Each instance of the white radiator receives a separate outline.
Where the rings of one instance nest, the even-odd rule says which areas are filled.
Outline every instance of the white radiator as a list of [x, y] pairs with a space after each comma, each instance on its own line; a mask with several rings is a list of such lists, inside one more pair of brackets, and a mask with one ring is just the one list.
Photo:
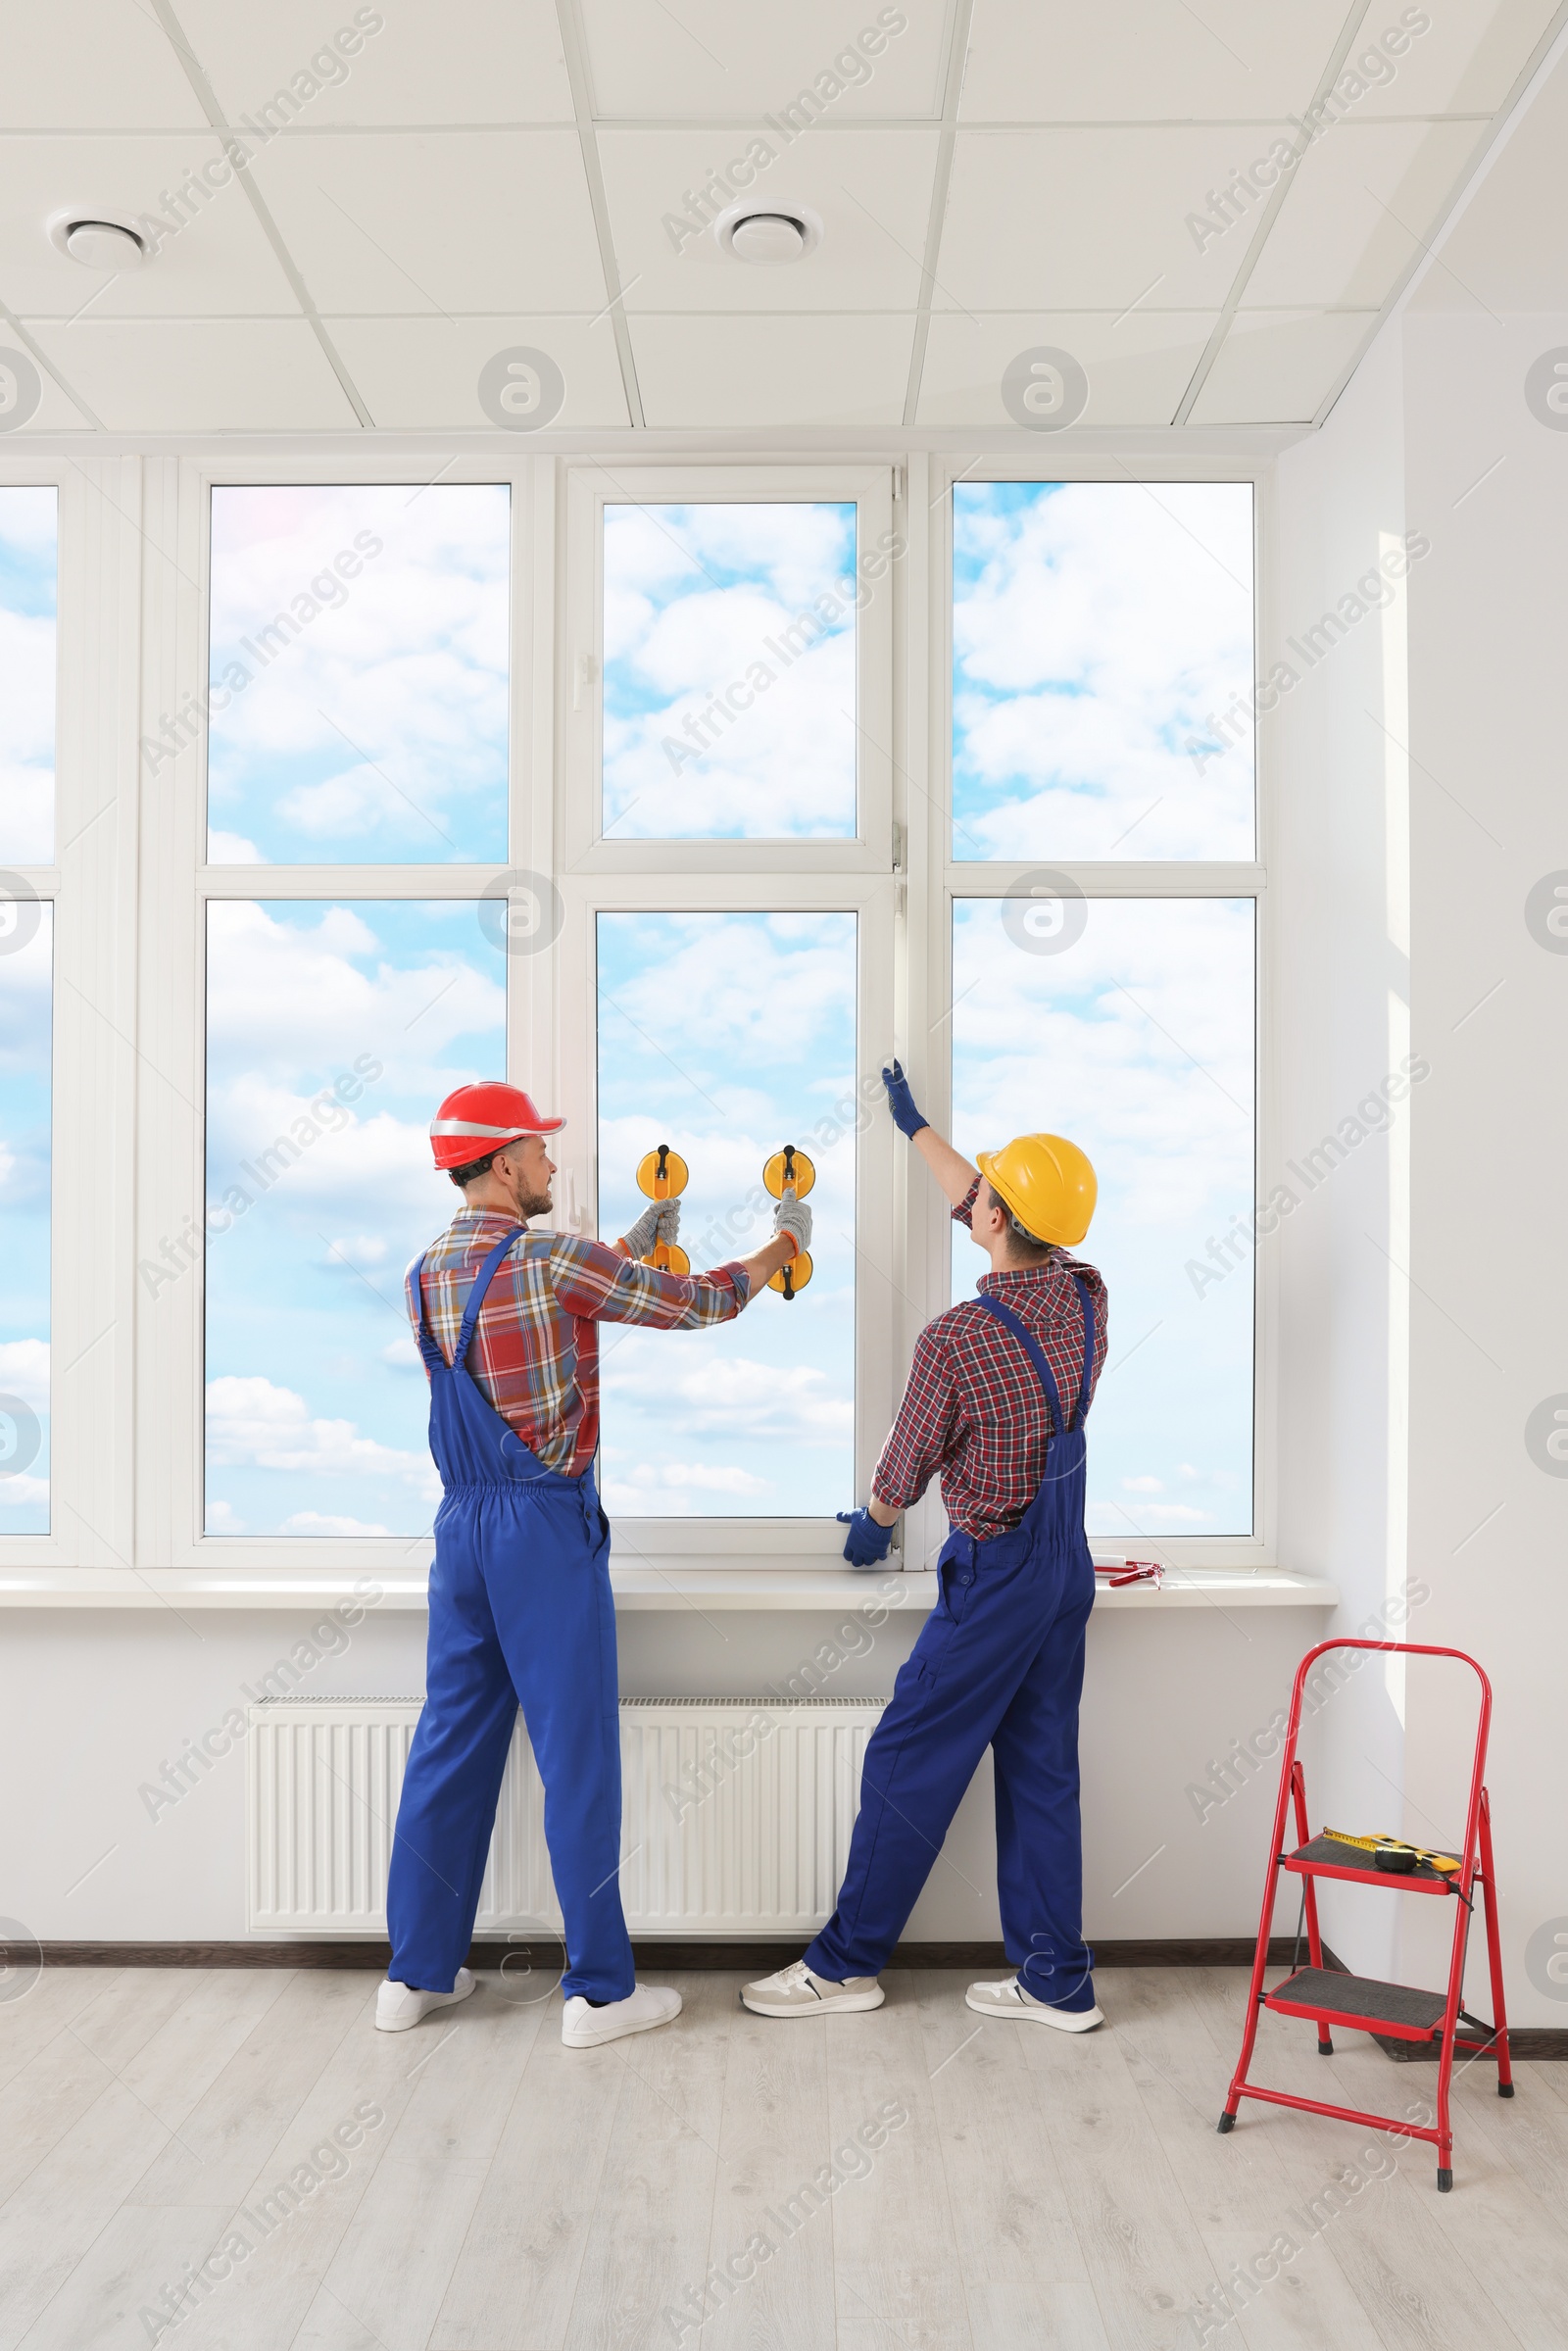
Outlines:
[[[865, 1746], [885, 1702], [877, 1699], [630, 1699], [620, 1705], [623, 1799], [621, 1886], [628, 1926], [638, 1935], [758, 1936], [814, 1931], [831, 1912], [848, 1855]], [[416, 1698], [260, 1701], [248, 1710], [248, 1924], [253, 1933], [336, 1936], [384, 1935], [387, 1868], [404, 1767], [422, 1702]], [[503, 1936], [561, 1923], [543, 1835], [543, 1791], [519, 1714], [505, 1776], [476, 1922], [476, 1934]]]

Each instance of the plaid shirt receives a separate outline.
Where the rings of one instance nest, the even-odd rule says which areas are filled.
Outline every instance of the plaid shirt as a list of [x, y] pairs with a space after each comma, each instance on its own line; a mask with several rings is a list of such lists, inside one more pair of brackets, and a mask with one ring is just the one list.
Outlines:
[[[677, 1276], [645, 1266], [616, 1247], [549, 1232], [524, 1235], [496, 1270], [470, 1344], [466, 1364], [485, 1397], [547, 1468], [574, 1477], [587, 1470], [599, 1443], [598, 1321], [628, 1323], [666, 1330], [707, 1328], [735, 1317], [749, 1300], [749, 1278], [737, 1262], [704, 1275]], [[453, 1359], [464, 1310], [482, 1260], [517, 1220], [498, 1211], [464, 1207], [424, 1257], [420, 1288], [430, 1330], [448, 1363]], [[406, 1275], [406, 1298], [416, 1335], [421, 1309], [413, 1285], [417, 1259]]]
[[[952, 1527], [983, 1542], [1019, 1525], [1043, 1479], [1053, 1419], [1038, 1374], [1017, 1338], [975, 1301], [964, 1301], [932, 1320], [916, 1344], [904, 1399], [873, 1477], [873, 1492], [887, 1506], [903, 1510], [920, 1497], [936, 1472]], [[1106, 1293], [1099, 1271], [1059, 1250], [1047, 1264], [985, 1275], [978, 1286], [1021, 1317], [1041, 1345], [1056, 1380], [1065, 1412], [1075, 1412], [1084, 1359], [1084, 1321], [1072, 1275], [1083, 1277], [1095, 1309], [1096, 1335], [1092, 1381], [1097, 1384], [1106, 1348]], [[979, 1179], [953, 1214], [955, 1220], [969, 1225]]]

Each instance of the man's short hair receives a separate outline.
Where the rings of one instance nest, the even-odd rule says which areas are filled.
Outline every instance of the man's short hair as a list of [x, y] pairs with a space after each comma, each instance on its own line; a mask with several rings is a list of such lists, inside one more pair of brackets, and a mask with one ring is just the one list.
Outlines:
[[1004, 1208], [1011, 1238], [1036, 1253], [1051, 1254], [1055, 1245], [1041, 1241], [1028, 1230], [993, 1187], [993, 1199]]
[[460, 1190], [476, 1181], [490, 1170], [496, 1158], [508, 1151], [514, 1150], [517, 1138], [500, 1145], [482, 1157], [464, 1166], [449, 1170], [450, 1179]]

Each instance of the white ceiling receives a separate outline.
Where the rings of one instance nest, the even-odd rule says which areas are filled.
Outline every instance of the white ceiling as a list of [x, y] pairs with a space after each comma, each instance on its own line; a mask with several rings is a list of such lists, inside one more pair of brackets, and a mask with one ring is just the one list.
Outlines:
[[[0, 122], [0, 342], [30, 351], [46, 382], [28, 431], [491, 430], [477, 379], [494, 353], [521, 344], [549, 352], [566, 383], [556, 430], [1005, 427], [1003, 370], [1033, 345], [1068, 350], [1088, 374], [1083, 428], [1312, 422], [1335, 396], [1564, 15], [1562, 0], [1300, 0], [1263, 11], [1247, 0], [793, 0], [789, 10], [750, 0], [395, 0], [323, 14], [317, 0], [54, 0], [10, 18]], [[140, 271], [106, 278], [56, 251], [47, 229], [62, 214], [171, 217], [168, 196], [292, 86], [293, 115]], [[788, 269], [747, 268], [680, 224], [690, 193], [761, 138], [775, 151], [743, 191], [748, 200], [819, 218], [819, 248]], [[1338, 118], [1284, 179], [1217, 233], [1193, 228], [1214, 192], [1296, 129], [1290, 121], [1338, 85]], [[781, 112], [815, 83], [823, 104], [808, 130], [780, 129]], [[1402, 26], [1406, 44], [1373, 82], [1355, 64]], [[357, 17], [364, 37], [346, 63], [323, 43]]]

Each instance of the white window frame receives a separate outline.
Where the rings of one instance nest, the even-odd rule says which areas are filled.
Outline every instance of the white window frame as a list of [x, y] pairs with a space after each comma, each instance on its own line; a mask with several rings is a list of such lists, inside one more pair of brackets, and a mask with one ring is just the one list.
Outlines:
[[[568, 780], [561, 811], [564, 863], [568, 872], [693, 875], [720, 872], [889, 872], [892, 864], [892, 688], [899, 554], [880, 562], [877, 547], [894, 534], [894, 468], [888, 465], [694, 465], [689, 462], [663, 466], [571, 464], [566, 478], [567, 550], [561, 731]], [[857, 609], [857, 832], [853, 838], [709, 840], [602, 837], [603, 517], [607, 506], [854, 503], [858, 509], [858, 562], [881, 563], [876, 574], [863, 573], [867, 601]]]
[[[155, 713], [204, 690], [207, 678], [211, 494], [215, 487], [260, 483], [314, 486], [455, 483], [506, 484], [512, 493], [508, 818], [513, 864], [208, 864], [206, 860], [206, 736], [180, 754], [143, 870], [143, 1048], [181, 1071], [190, 1102], [205, 1106], [207, 906], [214, 901], [473, 900], [518, 871], [550, 871], [549, 594], [536, 558], [541, 537], [554, 524], [549, 462], [464, 460], [433, 469], [428, 460], [335, 449], [328, 454], [169, 461], [166, 522], [179, 558], [165, 591], [163, 668], [172, 699], [147, 698]], [[138, 1302], [138, 1378], [142, 1395], [164, 1399], [139, 1448], [138, 1547], [142, 1560], [174, 1569], [318, 1578], [409, 1574], [429, 1562], [430, 1533], [396, 1539], [212, 1536], [202, 1532], [205, 1442], [204, 1342], [206, 1267], [200, 1263], [172, 1289]], [[181, 1110], [166, 1123], [143, 1119], [137, 1255], [156, 1262], [162, 1239], [202, 1216], [205, 1200], [205, 1118]], [[508, 1075], [518, 1078], [534, 1036], [551, 1025], [553, 956], [506, 958]], [[432, 1187], [432, 1238], [447, 1206]]]
[[[563, 631], [558, 822], [567, 857], [558, 877], [565, 907], [562, 944], [560, 1101], [568, 1122], [561, 1141], [564, 1205], [577, 1230], [597, 1231], [597, 915], [602, 911], [853, 911], [857, 916], [857, 1076], [875, 1070], [894, 1048], [896, 923], [901, 895], [893, 808], [895, 764], [894, 650], [906, 551], [900, 537], [857, 612], [857, 835], [835, 840], [606, 840], [602, 838], [603, 516], [608, 505], [856, 503], [858, 561], [896, 536], [892, 465], [695, 465], [687, 461], [638, 467], [571, 463], [566, 467], [566, 628]], [[866, 1117], [855, 1142], [857, 1236], [854, 1453], [856, 1498], [863, 1496], [898, 1401], [896, 1325], [888, 1307], [897, 1298], [893, 1147], [887, 1120]], [[686, 1557], [708, 1570], [741, 1567], [818, 1569], [842, 1555], [842, 1533], [833, 1517], [613, 1517], [613, 1535], [623, 1563]], [[760, 1298], [747, 1312], [769, 1312], [774, 1301]]]
[[[1269, 634], [1269, 470], [1241, 462], [1155, 459], [1106, 466], [1105, 459], [1053, 448], [1051, 463], [989, 457], [968, 465], [945, 459], [931, 460], [932, 595], [930, 724], [947, 789], [928, 804], [926, 951], [944, 1006], [952, 1004], [953, 901], [999, 897], [1046, 859], [957, 860], [953, 856], [953, 486], [960, 482], [1246, 482], [1253, 492], [1253, 668]], [[1268, 855], [1273, 833], [1273, 747], [1267, 732], [1254, 722], [1255, 855], [1252, 860], [1048, 860], [1090, 898], [1250, 898], [1255, 908], [1253, 1199], [1260, 1198], [1264, 1168], [1278, 1163], [1272, 1056], [1267, 1050], [1273, 1021], [1275, 949], [1268, 898]], [[1276, 1253], [1264, 1247], [1253, 1253], [1252, 1532], [1250, 1536], [1094, 1538], [1097, 1554], [1153, 1556], [1174, 1566], [1264, 1567], [1276, 1560], [1275, 1433], [1277, 1297]], [[922, 1070], [920, 1098], [940, 1124], [951, 1118], [951, 1052], [942, 1049]], [[929, 1278], [947, 1294], [949, 1238], [946, 1216], [927, 1218]]]
[[[304, 436], [290, 445], [202, 444], [179, 456], [3, 449], [0, 479], [53, 485], [60, 497], [56, 863], [20, 869], [41, 897], [56, 899], [51, 1304], [52, 1534], [0, 1537], [0, 1570], [100, 1570], [92, 1589], [189, 1571], [236, 1589], [423, 1573], [431, 1539], [209, 1538], [201, 1533], [203, 1291], [201, 1266], [151, 1300], [136, 1268], [204, 1205], [205, 911], [211, 900], [471, 898], [509, 876], [553, 875], [565, 908], [561, 936], [540, 954], [507, 958], [508, 1075], [565, 1108], [560, 1223], [592, 1232], [597, 1199], [593, 928], [600, 909], [853, 909], [858, 922], [858, 1055], [862, 1077], [897, 1050], [936, 1124], [949, 1122], [952, 899], [1001, 894], [1021, 867], [951, 858], [952, 486], [956, 480], [1105, 479], [1106, 461], [1052, 445], [1046, 462], [889, 452], [888, 459], [651, 463], [501, 453], [444, 463], [443, 447]], [[209, 493], [230, 483], [423, 485], [434, 480], [509, 484], [513, 518], [509, 865], [205, 865], [205, 744], [151, 772], [138, 741], [206, 682]], [[856, 499], [863, 539], [898, 526], [904, 550], [859, 614], [859, 835], [851, 842], [605, 842], [598, 838], [598, 514], [626, 499]], [[915, 1333], [951, 1295], [948, 1206], [875, 1105], [857, 1142], [858, 1245], [855, 1456], [858, 1499], [893, 1416]], [[1277, 753], [1268, 726], [1258, 729], [1256, 864], [1060, 864], [1089, 896], [1250, 896], [1257, 906], [1257, 1165], [1278, 1165], [1275, 944], [1267, 892]], [[820, 1567], [840, 1549], [832, 1520], [624, 1520], [615, 1528], [623, 1563]], [[1270, 1566], [1275, 1552], [1276, 1251], [1259, 1249], [1255, 1265], [1254, 1537], [1140, 1540], [1176, 1565]], [[1255, 496], [1257, 647], [1274, 643], [1272, 478], [1267, 465], [1159, 451], [1113, 468], [1129, 481], [1249, 480]], [[935, 1490], [907, 1517], [904, 1565], [927, 1563], [944, 1525]], [[582, 654], [591, 663], [586, 711], [575, 688]]]
[[0, 1535], [0, 1569], [132, 1570], [132, 1318], [124, 1311], [131, 1230], [137, 1065], [134, 1037], [136, 632], [140, 561], [140, 467], [121, 459], [49, 460], [11, 443], [0, 454], [0, 477], [9, 486], [53, 487], [58, 495], [54, 857], [51, 862], [11, 866], [54, 909], [51, 1044], [50, 1363], [50, 1533]]

